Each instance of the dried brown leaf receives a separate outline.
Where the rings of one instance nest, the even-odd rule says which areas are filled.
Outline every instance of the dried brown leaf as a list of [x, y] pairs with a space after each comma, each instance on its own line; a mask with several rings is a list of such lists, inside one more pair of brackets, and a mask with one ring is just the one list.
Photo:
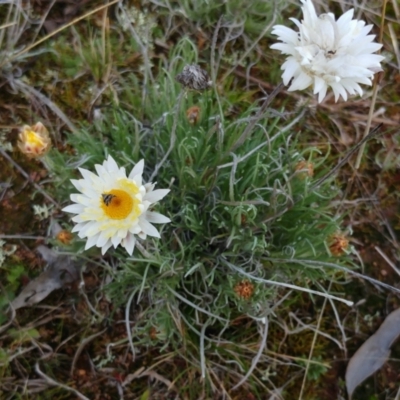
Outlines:
[[79, 266], [68, 256], [63, 255], [61, 256], [44, 246], [39, 246], [38, 249], [42, 256], [49, 264], [46, 270], [35, 279], [30, 282], [12, 302], [11, 305], [14, 309], [18, 309], [22, 307], [31, 306], [41, 301], [48, 296], [51, 292], [75, 281], [79, 278]]
[[390, 354], [390, 347], [392, 344], [400, 334], [400, 308], [387, 316], [385, 320], [375, 334], [368, 338], [356, 352], [350, 360], [346, 372], [346, 386], [350, 399], [357, 386], [363, 382], [367, 378], [383, 366]]

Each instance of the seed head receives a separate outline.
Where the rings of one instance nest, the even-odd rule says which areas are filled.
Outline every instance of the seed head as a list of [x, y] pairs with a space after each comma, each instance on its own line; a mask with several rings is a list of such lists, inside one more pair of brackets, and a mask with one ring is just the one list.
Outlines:
[[207, 72], [199, 67], [199, 66], [194, 64], [192, 65], [187, 65], [183, 68], [182, 72], [176, 75], [176, 79], [183, 87], [195, 90], [205, 90], [211, 87], [212, 83]]

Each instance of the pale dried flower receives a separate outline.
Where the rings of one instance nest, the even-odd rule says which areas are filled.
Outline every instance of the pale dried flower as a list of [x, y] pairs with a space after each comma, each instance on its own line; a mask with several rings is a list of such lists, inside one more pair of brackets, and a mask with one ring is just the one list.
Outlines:
[[187, 65], [183, 68], [182, 72], [176, 75], [176, 80], [186, 88], [197, 90], [206, 90], [212, 86], [212, 82], [209, 77], [208, 72], [200, 68], [200, 66], [194, 64], [192, 65]]

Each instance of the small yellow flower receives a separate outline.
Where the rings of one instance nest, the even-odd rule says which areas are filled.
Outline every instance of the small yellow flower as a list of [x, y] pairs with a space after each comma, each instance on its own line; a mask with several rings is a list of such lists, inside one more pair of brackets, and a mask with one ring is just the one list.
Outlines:
[[51, 140], [48, 131], [44, 125], [40, 122], [39, 122], [32, 126], [24, 125], [19, 135], [18, 147], [22, 153], [26, 155], [30, 158], [37, 158], [42, 156], [48, 152], [51, 146]]

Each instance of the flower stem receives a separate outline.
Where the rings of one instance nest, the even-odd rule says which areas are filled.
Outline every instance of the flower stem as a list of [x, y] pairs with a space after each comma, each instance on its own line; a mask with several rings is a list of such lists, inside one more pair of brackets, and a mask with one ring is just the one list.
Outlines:
[[176, 141], [176, 132], [182, 100], [186, 92], [182, 90], [179, 94], [176, 105], [176, 108], [174, 116], [173, 125], [171, 130], [170, 141], [170, 145], [167, 151], [161, 161], [156, 165], [154, 170], [149, 180], [151, 183], [153, 180], [157, 175], [159, 170], [164, 163], [166, 161], [173, 149]]
[[249, 123], [244, 131], [237, 141], [232, 145], [228, 152], [228, 154], [234, 151], [243, 144], [248, 137], [252, 131], [253, 127], [257, 124], [259, 120], [263, 118], [266, 111], [268, 107], [272, 101], [280, 92], [284, 86], [282, 81], [271, 93], [265, 100], [253, 120]]

